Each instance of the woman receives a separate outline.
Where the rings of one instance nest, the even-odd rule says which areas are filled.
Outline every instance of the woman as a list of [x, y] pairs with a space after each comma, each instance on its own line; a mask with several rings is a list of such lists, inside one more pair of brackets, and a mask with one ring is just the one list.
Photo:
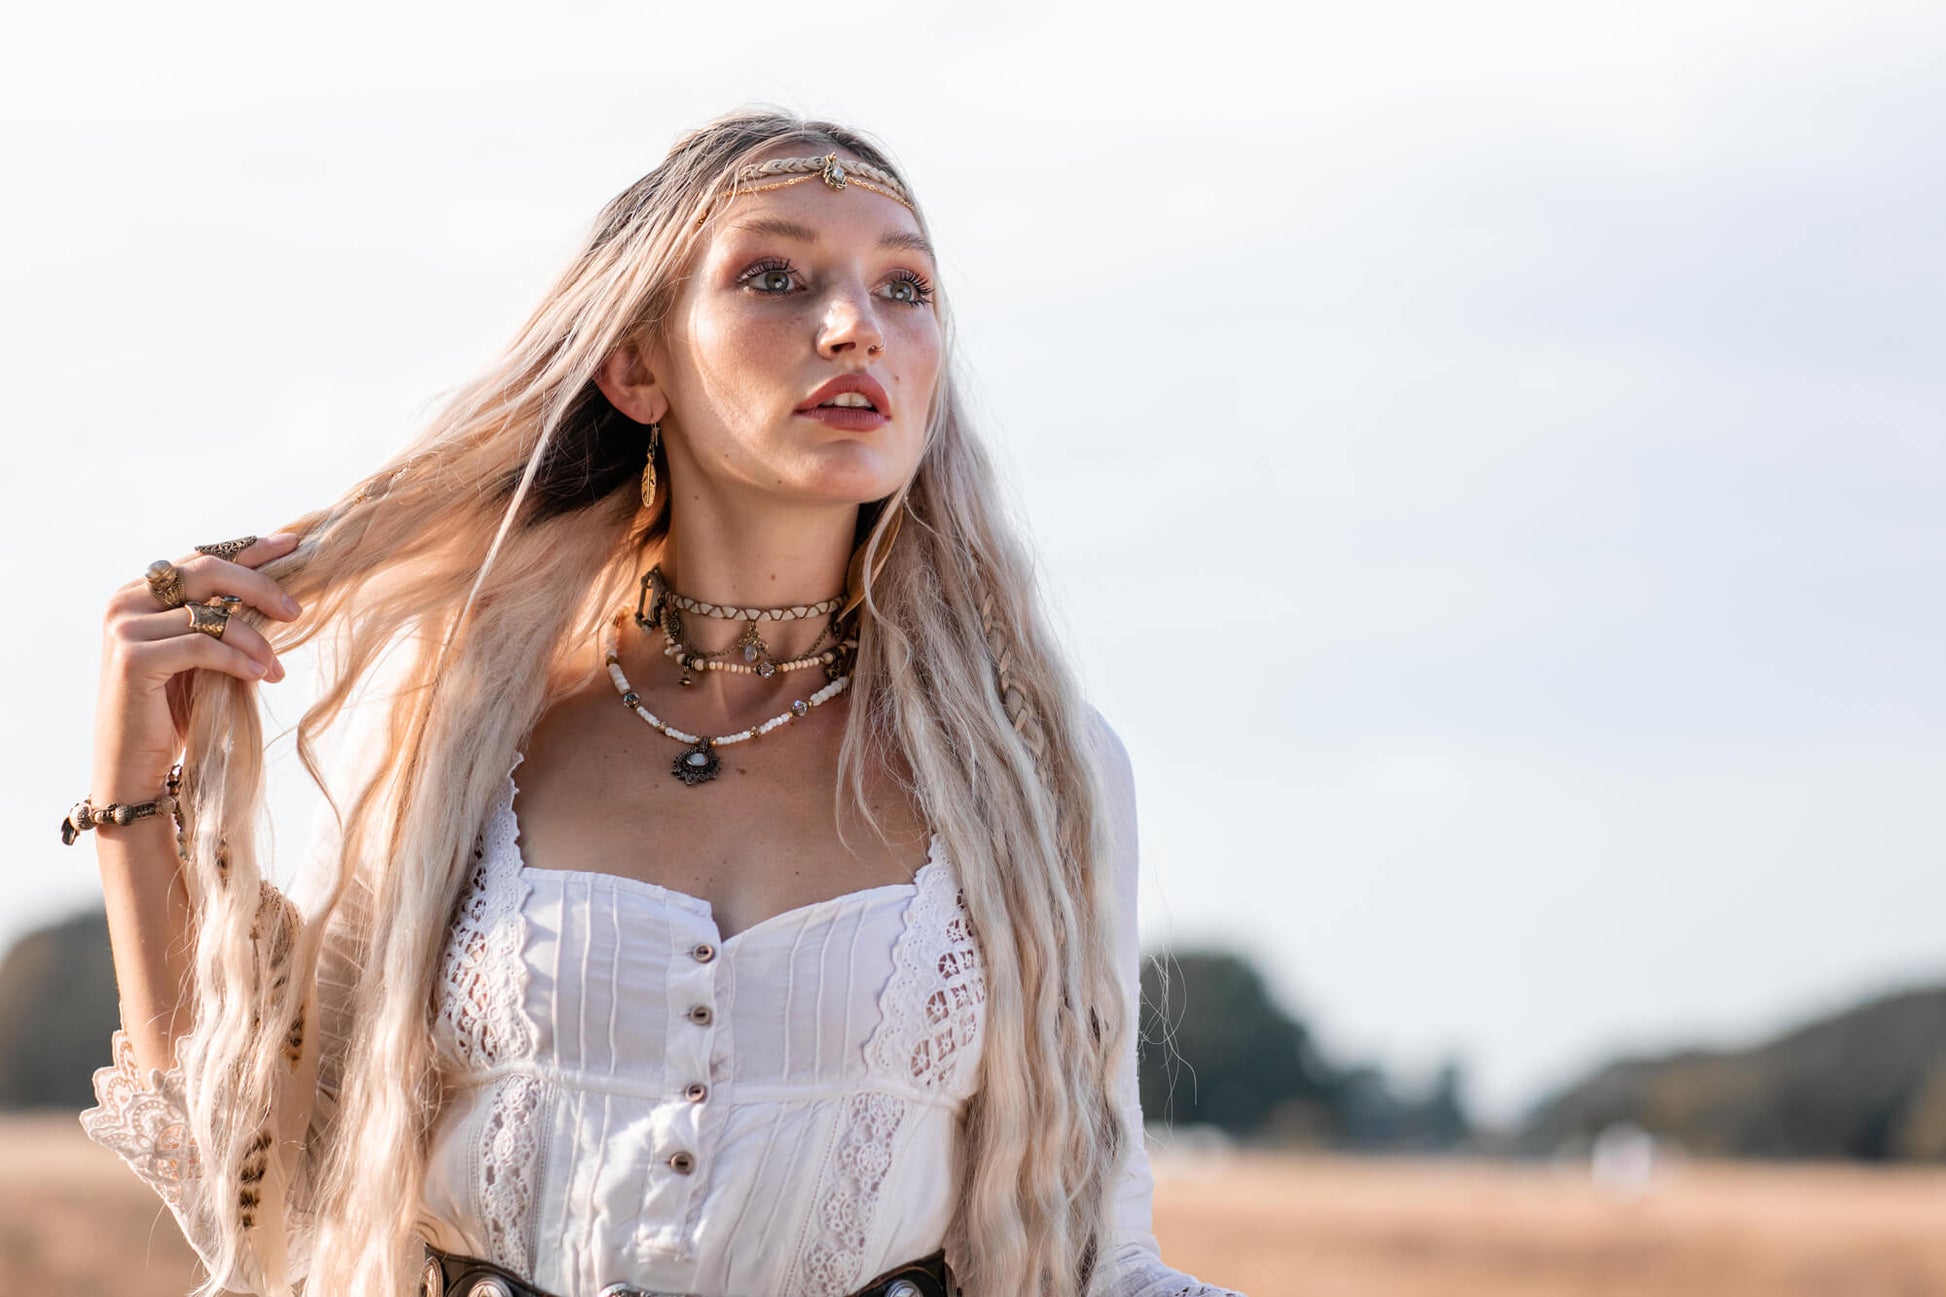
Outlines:
[[[586, 245], [496, 366], [453, 398], [421, 439], [342, 500], [272, 536], [214, 546], [124, 587], [110, 604], [93, 795], [63, 828], [97, 832], [125, 1025], [84, 1125], [164, 1195], [219, 1283], [261, 1292], [384, 1293], [723, 1294], [1209, 1292], [1156, 1257], [1134, 1079], [1135, 857], [1131, 772], [1115, 735], [1081, 699], [1047, 632], [948, 367], [950, 332], [924, 221], [882, 149], [841, 126], [752, 111], [710, 122], [604, 210]], [[252, 835], [264, 783], [254, 684], [282, 679], [281, 653], [316, 639], [329, 650], [326, 689], [298, 727], [303, 756], [384, 670], [383, 721], [330, 789], [339, 811], [287, 899], [263, 881]]]

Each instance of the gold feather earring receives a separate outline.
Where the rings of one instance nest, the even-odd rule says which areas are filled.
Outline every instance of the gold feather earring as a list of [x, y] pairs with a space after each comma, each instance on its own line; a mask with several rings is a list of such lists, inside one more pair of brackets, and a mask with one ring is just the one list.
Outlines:
[[654, 460], [659, 443], [660, 421], [649, 424], [648, 453], [641, 481], [641, 496], [643, 507], [653, 510], [658, 482]]

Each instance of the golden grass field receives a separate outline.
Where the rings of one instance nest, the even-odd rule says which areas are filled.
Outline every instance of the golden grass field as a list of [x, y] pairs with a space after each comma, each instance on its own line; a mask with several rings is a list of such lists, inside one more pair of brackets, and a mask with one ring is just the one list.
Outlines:
[[[1157, 1235], [1171, 1265], [1257, 1297], [1887, 1297], [1946, 1297], [1946, 1171], [1700, 1163], [1664, 1168], [1647, 1194], [1626, 1200], [1596, 1190], [1583, 1170], [1477, 1162], [1240, 1154], [1158, 1157]], [[175, 1297], [187, 1290], [195, 1264], [169, 1216], [115, 1158], [86, 1141], [71, 1115], [0, 1118], [0, 1297]]]

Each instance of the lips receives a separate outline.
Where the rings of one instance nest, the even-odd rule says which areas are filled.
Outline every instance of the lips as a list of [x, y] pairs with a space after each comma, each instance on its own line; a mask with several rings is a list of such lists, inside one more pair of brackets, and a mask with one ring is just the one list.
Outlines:
[[842, 393], [855, 392], [864, 395], [872, 404], [878, 414], [888, 418], [892, 412], [888, 396], [883, 386], [866, 374], [857, 373], [838, 376], [826, 383], [809, 396], [796, 410], [800, 413], [811, 411]]

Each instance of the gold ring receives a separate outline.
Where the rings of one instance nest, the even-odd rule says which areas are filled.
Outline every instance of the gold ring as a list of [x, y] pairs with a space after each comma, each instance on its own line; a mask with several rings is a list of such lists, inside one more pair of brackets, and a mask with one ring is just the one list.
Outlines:
[[188, 604], [189, 623], [192, 629], [207, 634], [220, 641], [224, 635], [233, 610], [241, 601], [240, 597], [225, 595], [212, 604]]
[[168, 559], [158, 559], [149, 565], [145, 577], [149, 590], [165, 607], [171, 609], [184, 606], [187, 601], [180, 570]]
[[200, 553], [217, 557], [227, 561], [234, 561], [237, 554], [257, 542], [258, 537], [253, 535], [209, 544], [200, 544], [193, 547]]

